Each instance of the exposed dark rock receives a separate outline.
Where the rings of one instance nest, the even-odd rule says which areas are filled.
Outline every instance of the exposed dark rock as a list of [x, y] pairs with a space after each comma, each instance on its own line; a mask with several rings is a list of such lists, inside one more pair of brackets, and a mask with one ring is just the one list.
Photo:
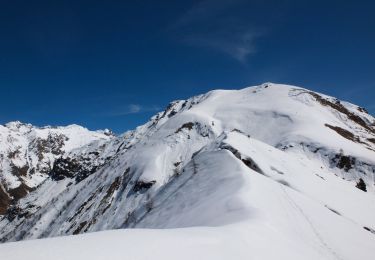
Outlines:
[[87, 222], [88, 221], [84, 221], [82, 222], [81, 222], [77, 228], [73, 231], [73, 235], [75, 235], [80, 234], [82, 229], [86, 226]]
[[357, 111], [361, 111], [360, 112], [368, 114], [368, 112], [365, 108], [361, 107], [356, 108], [359, 110]]
[[264, 175], [264, 173], [260, 168], [251, 158], [247, 157], [242, 157], [241, 153], [236, 149], [226, 144], [225, 144], [220, 147], [220, 148], [225, 149], [229, 151], [237, 158], [243, 162], [246, 166], [255, 171], [263, 175]]
[[236, 149], [232, 147], [227, 145], [224, 145], [220, 148], [225, 149], [231, 152], [234, 156], [240, 160], [242, 160], [241, 155], [241, 153]]
[[53, 166], [52, 170], [50, 174], [52, 179], [58, 181], [67, 178], [73, 178], [77, 172], [78, 173], [81, 169], [81, 165], [76, 159], [68, 157], [66, 158], [60, 158], [56, 160]]
[[11, 172], [14, 176], [18, 176], [18, 177], [22, 176], [26, 176], [29, 169], [30, 168], [26, 165], [22, 167], [19, 167], [15, 165], [12, 162], [11, 164]]
[[168, 118], [172, 117], [177, 114], [177, 111], [173, 110], [168, 114]]
[[0, 184], [0, 215], [4, 215], [7, 211], [11, 203], [11, 199], [7, 193], [6, 192]]
[[185, 102], [181, 105], [181, 109], [185, 108], [188, 102], [189, 101], [183, 101]]
[[21, 215], [21, 209], [19, 207], [15, 206], [10, 206], [12, 207], [9, 207], [6, 213], [6, 217], [10, 222], [14, 220], [17, 216]]
[[261, 174], [264, 174], [262, 170], [259, 167], [251, 158], [247, 157], [248, 158], [243, 158], [241, 161], [248, 167], [253, 170]]
[[347, 130], [344, 129], [337, 126], [333, 126], [328, 124], [325, 124], [325, 126], [333, 130], [343, 137], [354, 142], [358, 142], [359, 141], [358, 138], [355, 137], [355, 135]]
[[85, 179], [97, 170], [98, 166], [92, 164], [90, 158], [86, 157], [82, 157], [74, 158], [67, 157], [65, 158], [60, 158], [55, 161], [52, 169], [49, 174], [53, 180], [58, 181], [67, 178], [75, 178], [76, 182], [77, 183]]
[[40, 162], [43, 158], [45, 153], [51, 153], [55, 155], [60, 155], [63, 153], [62, 148], [64, 144], [64, 142], [68, 140], [68, 139], [65, 135], [59, 134], [49, 134], [47, 138], [48, 139], [42, 139], [40, 138], [36, 139], [34, 144], [31, 144], [37, 148], [37, 154]]
[[26, 185], [27, 184], [22, 183], [17, 187], [12, 189], [6, 190], [5, 191], [2, 185], [0, 185], [0, 215], [3, 215], [8, 214], [9, 209], [16, 205], [17, 201], [26, 196], [29, 192], [34, 190]]
[[16, 218], [20, 219], [26, 217], [26, 218], [30, 217], [32, 213], [29, 211], [36, 206], [34, 205], [30, 205], [23, 209], [18, 206], [17, 204], [12, 204], [7, 210], [5, 214], [6, 218], [11, 222], [12, 221]]
[[91, 219], [91, 220], [82, 231], [81, 233], [85, 233], [91, 226], [95, 224], [97, 220], [95, 219], [97, 218], [95, 218]]
[[130, 171], [130, 167], [129, 167], [127, 168], [126, 168], [123, 174], [124, 176], [128, 175]]
[[81, 171], [78, 172], [75, 179], [76, 179], [76, 183], [77, 183], [85, 179], [96, 171], [98, 167], [94, 166], [90, 167], [92, 168], [82, 168]]
[[363, 228], [368, 231], [374, 234], [375, 234], [375, 230], [371, 228], [364, 226]]
[[137, 193], [137, 192], [139, 193], [143, 193], [145, 192], [153, 186], [156, 182], [157, 181], [151, 181], [147, 182], [143, 181], [138, 181], [134, 186], [133, 191]]
[[334, 213], [341, 216], [341, 214], [337, 211], [331, 208], [326, 205], [324, 206]]
[[10, 151], [7, 156], [9, 159], [14, 159], [21, 153], [20, 150], [13, 150], [15, 151]]
[[68, 219], [68, 222], [71, 222], [74, 218], [80, 214], [81, 214], [82, 211], [86, 206], [94, 197], [94, 196], [98, 194], [96, 193], [93, 194], [83, 203], [81, 205], [76, 211], [74, 215]]
[[177, 111], [173, 108], [178, 102], [174, 101], [175, 102], [171, 102], [164, 111], [162, 115], [161, 114], [160, 118], [157, 118], [157, 120], [161, 120], [160, 119], [165, 117], [167, 114], [168, 118], [173, 117], [176, 113], [177, 115]]
[[346, 156], [342, 154], [336, 154], [334, 158], [333, 157], [333, 162], [335, 163], [338, 168], [343, 169], [347, 172], [351, 169], [352, 169], [355, 164], [356, 159], [355, 158], [350, 156]]
[[8, 193], [11, 195], [13, 200], [16, 201], [17, 201], [27, 195], [32, 189], [26, 185], [27, 184], [21, 183], [18, 187], [13, 189], [9, 189]]
[[176, 130], [175, 133], [178, 133], [184, 129], [192, 130], [192, 129], [194, 125], [194, 123], [190, 122], [186, 123], [184, 123], [181, 127]]
[[114, 193], [119, 187], [121, 183], [121, 177], [119, 176], [120, 177], [116, 177], [114, 181], [112, 182], [110, 186], [106, 192], [105, 196], [104, 196], [103, 200], [106, 200], [111, 197]]
[[174, 165], [176, 167], [177, 167], [182, 163], [180, 162], [175, 162]]
[[123, 147], [124, 143], [125, 142], [121, 143], [121, 146], [120, 144], [116, 151], [116, 154], [120, 152], [122, 147]]
[[231, 132], [235, 132], [239, 133], [244, 134], [244, 132], [236, 128], [235, 128], [231, 130]]
[[360, 178], [356, 185], [357, 188], [365, 192], [367, 192], [367, 188], [365, 183], [362, 178]]
[[316, 153], [323, 148], [320, 147], [317, 147], [314, 151], [313, 149], [313, 153]]

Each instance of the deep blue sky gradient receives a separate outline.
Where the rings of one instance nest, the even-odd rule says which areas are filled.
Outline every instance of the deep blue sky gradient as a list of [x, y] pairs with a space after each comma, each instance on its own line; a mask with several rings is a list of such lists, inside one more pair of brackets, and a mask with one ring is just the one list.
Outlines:
[[62, 125], [77, 123], [92, 129], [110, 128], [119, 133], [145, 122], [156, 112], [163, 109], [171, 100], [182, 99], [217, 88], [234, 89], [267, 82], [294, 84], [331, 95], [363, 106], [375, 115], [375, 1], [294, 1], [290, 0], [276, 1], [215, 0], [191, 1], [41, 1], [0, 0], [0, 123], [17, 120], [39, 125]]

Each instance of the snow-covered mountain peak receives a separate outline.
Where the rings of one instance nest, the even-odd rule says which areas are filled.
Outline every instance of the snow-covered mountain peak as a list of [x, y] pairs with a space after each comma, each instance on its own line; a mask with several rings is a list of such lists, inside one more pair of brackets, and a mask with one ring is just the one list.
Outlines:
[[[366, 140], [374, 133], [374, 118], [366, 113], [364, 109], [346, 102], [341, 102], [334, 98], [297, 87], [270, 83], [266, 83], [259, 86], [246, 88], [241, 90], [216, 90], [186, 101], [179, 101], [180, 107], [175, 108], [174, 113], [180, 113], [182, 117], [197, 117], [204, 121], [212, 123], [219, 122], [214, 128], [218, 134], [225, 130], [235, 128], [253, 135], [257, 138], [273, 145], [277, 145], [286, 138], [290, 138], [294, 135], [306, 135], [312, 139], [322, 139], [326, 133], [335, 130], [324, 124], [342, 128], [348, 131], [357, 131], [362, 128], [364, 142], [371, 146], [371, 141]], [[316, 132], [317, 128], [321, 132]]]
[[[84, 233], [118, 228], [187, 228], [176, 232], [190, 237], [191, 230], [205, 233], [204, 237], [214, 239], [216, 232], [229, 241], [228, 234], [236, 234], [245, 245], [238, 250], [252, 248], [257, 256], [269, 256], [267, 251], [259, 251], [268, 240], [279, 246], [276, 251], [286, 259], [310, 258], [349, 259], [369, 259], [375, 247], [374, 237], [375, 229], [375, 119], [359, 106], [299, 87], [269, 83], [237, 90], [216, 90], [184, 100], [173, 101], [161, 112], [152, 117], [149, 122], [117, 137], [106, 131], [91, 132], [78, 126], [53, 129], [40, 129], [8, 138], [3, 135], [1, 142], [16, 144], [21, 138], [41, 137], [48, 152], [38, 162], [48, 166], [43, 179], [20, 199], [5, 210], [0, 221], [0, 240], [9, 241]], [[25, 157], [28, 148], [14, 154], [13, 164]], [[30, 142], [31, 147], [38, 147], [37, 142]], [[214, 234], [206, 233], [207, 225]], [[240, 259], [248, 259], [245, 252]]]

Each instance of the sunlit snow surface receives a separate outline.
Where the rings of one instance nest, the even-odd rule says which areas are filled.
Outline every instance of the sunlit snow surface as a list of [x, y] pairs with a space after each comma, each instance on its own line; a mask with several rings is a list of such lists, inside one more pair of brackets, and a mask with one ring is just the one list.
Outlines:
[[[350, 120], [345, 114], [319, 103], [304, 89], [281, 85], [265, 84], [261, 86], [235, 91], [216, 91], [184, 101], [174, 102], [168, 113], [156, 115], [148, 124], [109, 142], [107, 150], [119, 151], [110, 163], [79, 183], [67, 186], [72, 180], [66, 179], [56, 182], [49, 180], [20, 202], [21, 207], [32, 204], [40, 207], [31, 218], [10, 221], [0, 220], [1, 235], [8, 241], [66, 235], [70, 234], [84, 223], [85, 232], [102, 231], [88, 234], [1, 244], [0, 259], [144, 259], [374, 259], [375, 249], [375, 216], [374, 173], [371, 168], [375, 163], [374, 144], [364, 142], [374, 136], [368, 129]], [[332, 164], [331, 160], [337, 154], [356, 157], [356, 165], [346, 171]], [[373, 117], [359, 110], [357, 106], [342, 102], [346, 108], [370, 125], [375, 122]], [[324, 124], [342, 128], [355, 134], [361, 142], [350, 141]], [[355, 187], [359, 176], [367, 182], [367, 193]], [[146, 190], [138, 191], [133, 188], [141, 181], [145, 183], [154, 183]], [[108, 198], [108, 191], [118, 183], [117, 189]], [[103, 229], [136, 228], [107, 231]], [[334, 99], [321, 95], [329, 100]]]

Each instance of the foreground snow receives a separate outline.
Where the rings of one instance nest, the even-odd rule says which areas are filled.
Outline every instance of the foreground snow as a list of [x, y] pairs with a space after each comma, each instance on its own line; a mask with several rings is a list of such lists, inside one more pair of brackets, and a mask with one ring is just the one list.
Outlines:
[[[266, 243], [247, 243], [251, 237], [242, 237], [238, 231], [229, 229], [205, 228], [187, 228], [185, 229], [155, 230], [142, 230], [138, 229], [107, 231], [82, 235], [48, 239], [37, 240], [5, 244], [0, 246], [0, 256], [2, 259], [15, 260], [21, 259], [38, 260], [50, 260], [81, 259], [100, 260], [107, 259], [116, 260], [133, 259], [131, 260], [156, 259], [170, 260], [178, 259], [185, 260], [198, 259], [247, 259], [259, 259], [259, 257], [274, 259], [285, 257], [285, 259], [307, 259], [299, 249], [288, 252], [288, 247], [295, 246], [289, 241], [279, 241], [271, 240]], [[270, 243], [277, 242], [272, 250], [270, 250]], [[261, 237], [257, 237], [256, 241], [262, 242]], [[233, 236], [238, 236], [235, 240]]]
[[[167, 260], [184, 259], [188, 260], [195, 259], [221, 259], [225, 260], [230, 259], [246, 260], [255, 259], [340, 259], [317, 244], [305, 245], [298, 240], [288, 239], [277, 231], [270, 228], [266, 231], [263, 226], [244, 229], [245, 227], [235, 227], [211, 228], [205, 227], [157, 230], [143, 229], [136, 229], [105, 231], [81, 235], [3, 244], [0, 248], [0, 258], [11, 260], [26, 259], [33, 260], [67, 260], [84, 259], [97, 260], [109, 259], [113, 260], [120, 259], [142, 260], [147, 259], [160, 259]], [[357, 259], [372, 259], [368, 257], [364, 258], [360, 254]]]

